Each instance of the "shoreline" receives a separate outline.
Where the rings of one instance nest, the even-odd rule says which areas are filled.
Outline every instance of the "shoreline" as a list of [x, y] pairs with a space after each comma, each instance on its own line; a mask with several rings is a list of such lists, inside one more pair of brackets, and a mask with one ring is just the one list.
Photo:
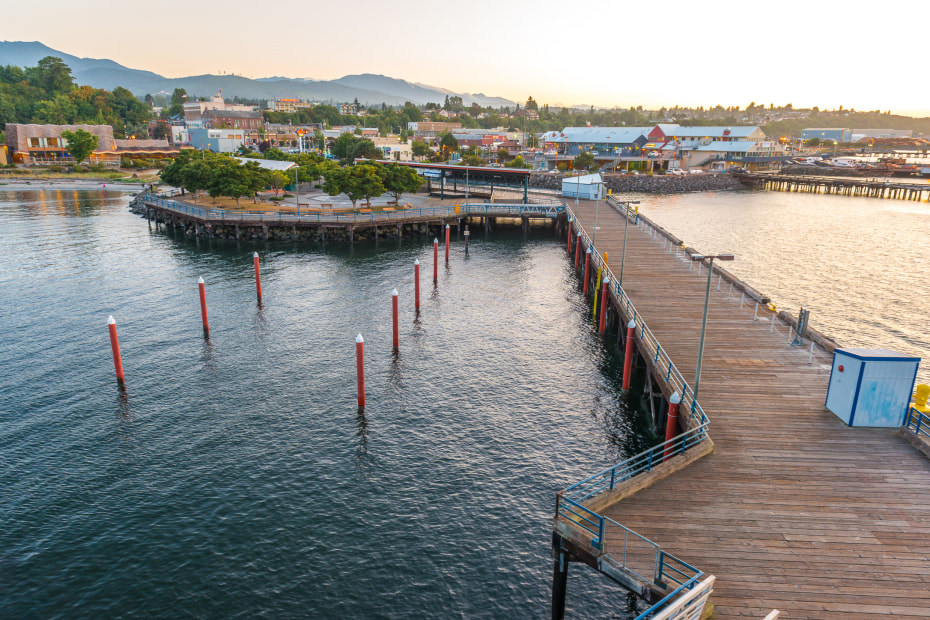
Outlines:
[[119, 181], [96, 179], [52, 179], [32, 178], [30, 179], [0, 180], [0, 191], [42, 190], [46, 189], [97, 190], [105, 190], [135, 192], [142, 192], [149, 183]]

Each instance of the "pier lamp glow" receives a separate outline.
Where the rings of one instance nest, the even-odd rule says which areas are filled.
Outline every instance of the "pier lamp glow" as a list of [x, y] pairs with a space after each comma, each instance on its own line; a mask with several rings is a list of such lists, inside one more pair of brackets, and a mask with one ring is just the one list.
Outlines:
[[696, 254], [691, 254], [691, 261], [699, 261], [708, 260], [708, 277], [705, 294], [705, 299], [700, 340], [699, 347], [695, 380], [693, 392], [693, 400], [697, 402], [701, 374], [701, 370], [704, 347], [708, 309], [709, 295], [713, 270], [713, 261], [716, 259], [722, 261], [733, 261], [735, 257], [731, 254], [725, 254], [708, 255]]

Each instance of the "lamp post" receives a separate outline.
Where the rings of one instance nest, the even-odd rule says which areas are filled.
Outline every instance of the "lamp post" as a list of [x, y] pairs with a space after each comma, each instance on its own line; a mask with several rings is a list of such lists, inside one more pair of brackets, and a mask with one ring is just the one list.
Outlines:
[[706, 258], [709, 262], [708, 269], [708, 277], [705, 294], [705, 300], [701, 331], [695, 380], [693, 392], [693, 401], [697, 401], [701, 374], [702, 359], [703, 355], [708, 310], [709, 294], [712, 276], [714, 259], [725, 261], [730, 261], [734, 260], [734, 254], [721, 254], [711, 255], [691, 254], [691, 261], [702, 261]]
[[295, 168], [295, 188], [297, 216], [299, 220], [300, 215], [299, 208], [299, 164]]
[[639, 205], [639, 201], [632, 201], [625, 203], [625, 222], [623, 244], [621, 259], [621, 266], [617, 285], [622, 287], [623, 275], [623, 271], [625, 259], [625, 245], [627, 237], [628, 224], [629, 220], [629, 205], [635, 204]]

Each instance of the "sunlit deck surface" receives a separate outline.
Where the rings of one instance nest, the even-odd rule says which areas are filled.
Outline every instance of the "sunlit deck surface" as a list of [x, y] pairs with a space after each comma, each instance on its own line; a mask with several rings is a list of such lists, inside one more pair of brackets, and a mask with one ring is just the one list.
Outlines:
[[[710, 420], [715, 452], [672, 476], [610, 507], [603, 514], [655, 541], [667, 551], [717, 577], [713, 596], [714, 618], [762, 617], [774, 608], [782, 611], [780, 618], [930, 618], [930, 460], [889, 429], [849, 428], [824, 407], [831, 357], [821, 351], [809, 365], [809, 347], [789, 347], [784, 324], [779, 333], [770, 333], [769, 314], [753, 322], [754, 302], [748, 300], [741, 311], [739, 291], [731, 294], [725, 280], [719, 292], [713, 279], [699, 399]], [[641, 315], [689, 382], [694, 380], [707, 271], [700, 276], [641, 229], [629, 226], [623, 284]], [[610, 205], [599, 203], [596, 251], [609, 253], [609, 266], [619, 274], [625, 220]], [[569, 201], [589, 235], [593, 232], [595, 203]], [[697, 248], [706, 252], [725, 251], [729, 248]], [[765, 282], [748, 283], [764, 290]], [[688, 231], [671, 231], [686, 238]]]

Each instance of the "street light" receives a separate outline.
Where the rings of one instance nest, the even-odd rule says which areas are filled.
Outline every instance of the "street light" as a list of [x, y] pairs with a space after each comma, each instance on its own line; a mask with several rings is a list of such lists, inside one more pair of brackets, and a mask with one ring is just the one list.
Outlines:
[[695, 383], [693, 391], [693, 401], [697, 401], [700, 379], [706, 329], [706, 325], [708, 310], [709, 294], [713, 269], [713, 262], [715, 258], [722, 261], [731, 261], [735, 258], [733, 254], [721, 254], [711, 255], [691, 254], [691, 261], [702, 261], [707, 258], [709, 262], [708, 269], [708, 277], [705, 294], [705, 301], [698, 355]]
[[626, 214], [625, 212], [625, 221], [623, 245], [621, 256], [621, 267], [618, 280], [618, 286], [622, 287], [623, 275], [623, 271], [625, 259], [625, 245], [627, 237], [627, 233], [629, 220], [629, 206], [634, 204], [638, 205], [641, 201], [630, 201], [630, 202], [625, 203]]

